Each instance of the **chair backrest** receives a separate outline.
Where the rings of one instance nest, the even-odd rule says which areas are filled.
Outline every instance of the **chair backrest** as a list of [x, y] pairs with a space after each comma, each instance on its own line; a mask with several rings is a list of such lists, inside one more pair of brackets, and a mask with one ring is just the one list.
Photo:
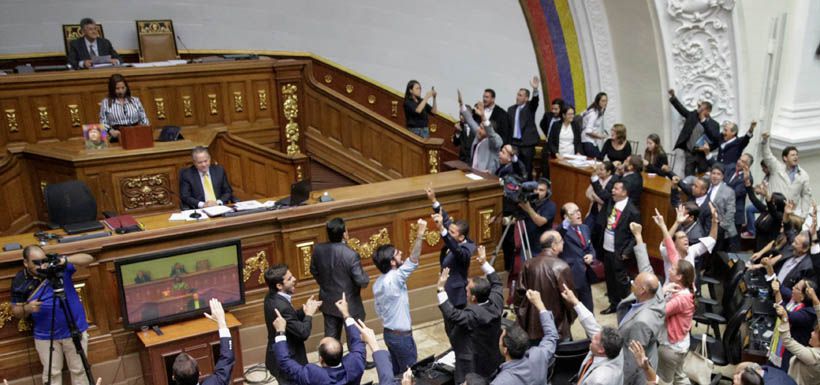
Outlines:
[[[83, 36], [83, 32], [79, 24], [63, 24], [62, 27], [64, 46], [66, 56], [68, 56], [70, 48], [70, 43], [74, 40], [79, 38]], [[104, 37], [103, 26], [100, 24], [96, 24], [100, 37]]]
[[637, 140], [629, 140], [631, 146], [632, 154], [639, 154], [643, 155], [639, 152], [640, 142]]
[[87, 185], [81, 181], [75, 180], [47, 185], [44, 189], [44, 193], [49, 219], [51, 223], [61, 226], [78, 223], [93, 221], [97, 218], [97, 203], [93, 195]]
[[[548, 377], [549, 383], [567, 383], [567, 380], [577, 373], [585, 357], [589, 351], [590, 339], [581, 339], [583, 340], [565, 341], [559, 342], [556, 348], [553, 360], [554, 362], [549, 364]], [[560, 377], [553, 381], [553, 377], [557, 375]]]
[[136, 25], [140, 56], [140, 62], [152, 62], [179, 59], [179, 56], [176, 43], [176, 36], [171, 20], [137, 20]]

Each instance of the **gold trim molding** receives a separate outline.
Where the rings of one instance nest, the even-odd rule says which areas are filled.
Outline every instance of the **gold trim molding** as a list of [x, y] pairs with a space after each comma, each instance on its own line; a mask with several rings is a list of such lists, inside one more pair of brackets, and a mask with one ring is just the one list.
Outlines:
[[310, 272], [310, 266], [311, 262], [314, 243], [313, 241], [309, 241], [296, 244], [297, 252], [297, 258], [299, 258], [301, 262], [303, 277], [312, 277], [312, 274]]
[[264, 89], [259, 89], [258, 91], [257, 89], [258, 101], [258, 107], [260, 111], [268, 110], [267, 91]]
[[376, 97], [373, 95], [369, 95], [367, 100], [370, 105], [375, 104], [376, 100]]
[[323, 78], [325, 83], [330, 84], [332, 83], [333, 79], [332, 75], [328, 74], [325, 74]]
[[243, 96], [241, 92], [242, 91], [234, 91], [233, 94], [234, 109], [236, 113], [243, 112], [244, 110], [244, 105]]
[[429, 130], [431, 133], [435, 133], [437, 130], [437, 124], [433, 123], [429, 124]]
[[381, 228], [379, 232], [370, 236], [368, 242], [363, 245], [360, 240], [356, 238], [350, 238], [347, 242], [348, 246], [359, 254], [361, 258], [371, 258], [376, 249], [380, 246], [392, 243], [391, 242], [387, 228]]
[[154, 98], [157, 114], [157, 119], [160, 120], [164, 120], [166, 119], [166, 115], [164, 98], [160, 97], [156, 97], [158, 98]]
[[9, 131], [13, 133], [19, 131], [19, 124], [17, 118], [15, 109], [5, 109], [5, 113], [7, 124]]
[[297, 165], [296, 172], [297, 181], [302, 181], [303, 179], [303, 174], [302, 165]]
[[354, 86], [352, 84], [348, 84], [345, 86], [345, 90], [347, 94], [351, 94], [354, 90]]
[[479, 210], [480, 226], [479, 232], [480, 236], [480, 242], [484, 242], [492, 240], [492, 227], [491, 218], [493, 217], [494, 209]]
[[72, 128], [73, 127], [80, 127], [81, 125], [81, 120], [79, 106], [76, 104], [68, 104], [67, 107], [69, 114]]
[[182, 97], [183, 107], [183, 111], [184, 117], [192, 117], [193, 115], [193, 111], [192, 98], [190, 95], [186, 95]]
[[[441, 234], [436, 230], [426, 230], [423, 236], [424, 241], [430, 246], [434, 246], [441, 241]], [[414, 221], [410, 226], [410, 232], [409, 237], [410, 245], [412, 246], [416, 240], [418, 229], [418, 224]]]
[[392, 101], [391, 102], [391, 116], [395, 118], [396, 117], [398, 117], [398, 101], [394, 100]]
[[283, 114], [287, 122], [285, 129], [285, 136], [287, 144], [287, 149], [286, 153], [289, 155], [295, 155], [300, 153], [299, 141], [300, 131], [299, 125], [296, 120], [299, 112], [297, 91], [298, 89], [296, 84], [286, 84], [282, 86], [282, 94], [284, 95], [285, 99], [283, 103]]
[[11, 309], [11, 305], [10, 302], [5, 302], [0, 304], [0, 330], [5, 326], [7, 322], [11, 321], [13, 317]]
[[39, 120], [40, 125], [42, 130], [48, 130], [51, 128], [50, 125], [49, 113], [48, 112], [47, 107], [37, 107]]
[[218, 113], [217, 95], [215, 94], [209, 94], [207, 95], [209, 102], [210, 114], [213, 115], [217, 115]]
[[432, 149], [428, 151], [428, 160], [430, 167], [429, 173], [431, 174], [435, 174], [439, 172], [438, 168], [439, 164], [438, 159], [438, 150], [436, 150]]
[[255, 270], [259, 271], [258, 281], [259, 285], [264, 283], [264, 274], [269, 265], [265, 251], [261, 250], [253, 257], [246, 259], [244, 263], [243, 274], [243, 282], [247, 282]]

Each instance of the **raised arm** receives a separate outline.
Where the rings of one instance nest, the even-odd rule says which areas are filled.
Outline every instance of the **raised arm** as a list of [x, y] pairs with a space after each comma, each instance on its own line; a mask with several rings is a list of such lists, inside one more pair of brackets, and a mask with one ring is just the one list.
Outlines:
[[526, 298], [535, 306], [539, 313], [539, 318], [542, 326], [543, 336], [538, 346], [529, 350], [530, 358], [533, 359], [535, 354], [539, 355], [536, 360], [545, 365], [550, 365], [557, 346], [557, 342], [559, 337], [552, 312], [546, 309], [541, 298], [540, 292], [533, 290], [526, 290]]
[[561, 296], [566, 304], [575, 310], [578, 315], [578, 319], [587, 334], [587, 337], [591, 339], [595, 335], [599, 333], [602, 329], [601, 325], [597, 321], [594, 316], [578, 299], [573, 291], [569, 289], [566, 285], [562, 285]]
[[687, 117], [690, 112], [689, 110], [688, 110], [683, 106], [675, 95], [674, 90], [670, 89], [668, 92], [670, 98], [669, 100], [672, 105], [679, 114], [684, 117]]
[[[667, 262], [673, 265], [677, 263], [679, 255], [669, 230], [667, 228], [663, 217], [656, 208], [653, 216], [653, 220], [660, 229], [663, 237], [663, 243], [666, 249], [666, 254]], [[678, 221], [672, 226], [674, 230], [677, 228]], [[682, 206], [678, 208], [678, 213], [680, 216], [680, 211], [683, 207]]]

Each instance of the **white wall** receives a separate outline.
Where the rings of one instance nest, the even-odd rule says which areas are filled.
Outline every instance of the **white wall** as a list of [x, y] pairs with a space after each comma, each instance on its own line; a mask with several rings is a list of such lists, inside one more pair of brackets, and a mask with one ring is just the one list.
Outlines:
[[536, 57], [521, 8], [516, 0], [398, 1], [357, 0], [353, 1], [243, 0], [164, 0], [117, 0], [101, 1], [79, 0], [3, 0], [0, 4], [0, 54], [17, 53], [62, 52], [61, 24], [78, 23], [82, 17], [90, 16], [103, 25], [105, 33], [117, 49], [137, 49], [134, 19], [173, 18], [176, 31], [188, 49], [231, 49], [300, 51], [318, 54], [402, 92], [408, 80], [417, 78], [425, 89], [434, 85], [439, 93], [439, 103], [441, 111], [456, 116], [456, 89], [460, 87], [468, 101], [478, 100], [484, 88], [494, 88], [498, 95], [497, 103], [505, 107], [513, 103], [517, 89], [526, 86], [537, 71]]

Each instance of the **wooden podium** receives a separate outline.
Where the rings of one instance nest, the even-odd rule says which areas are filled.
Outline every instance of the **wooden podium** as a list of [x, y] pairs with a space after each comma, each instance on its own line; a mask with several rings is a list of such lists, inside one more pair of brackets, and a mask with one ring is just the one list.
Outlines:
[[[197, 359], [200, 372], [200, 380], [213, 372], [216, 362], [219, 357], [220, 341], [216, 323], [203, 317], [166, 326], [162, 328], [163, 335], [158, 335], [151, 330], [135, 332], [143, 347], [140, 352], [140, 357], [143, 373], [143, 380], [146, 385], [170, 385], [174, 383], [171, 378], [173, 364], [177, 355], [184, 352]], [[231, 334], [235, 361], [232, 377], [234, 383], [240, 383], [244, 381], [243, 375], [242, 350], [239, 337], [239, 328], [241, 324], [232, 313], [226, 313], [226, 322]]]
[[154, 146], [153, 131], [150, 126], [138, 125], [140, 126], [124, 127], [120, 130], [120, 138], [123, 149], [129, 150], [134, 149], [149, 148]]

